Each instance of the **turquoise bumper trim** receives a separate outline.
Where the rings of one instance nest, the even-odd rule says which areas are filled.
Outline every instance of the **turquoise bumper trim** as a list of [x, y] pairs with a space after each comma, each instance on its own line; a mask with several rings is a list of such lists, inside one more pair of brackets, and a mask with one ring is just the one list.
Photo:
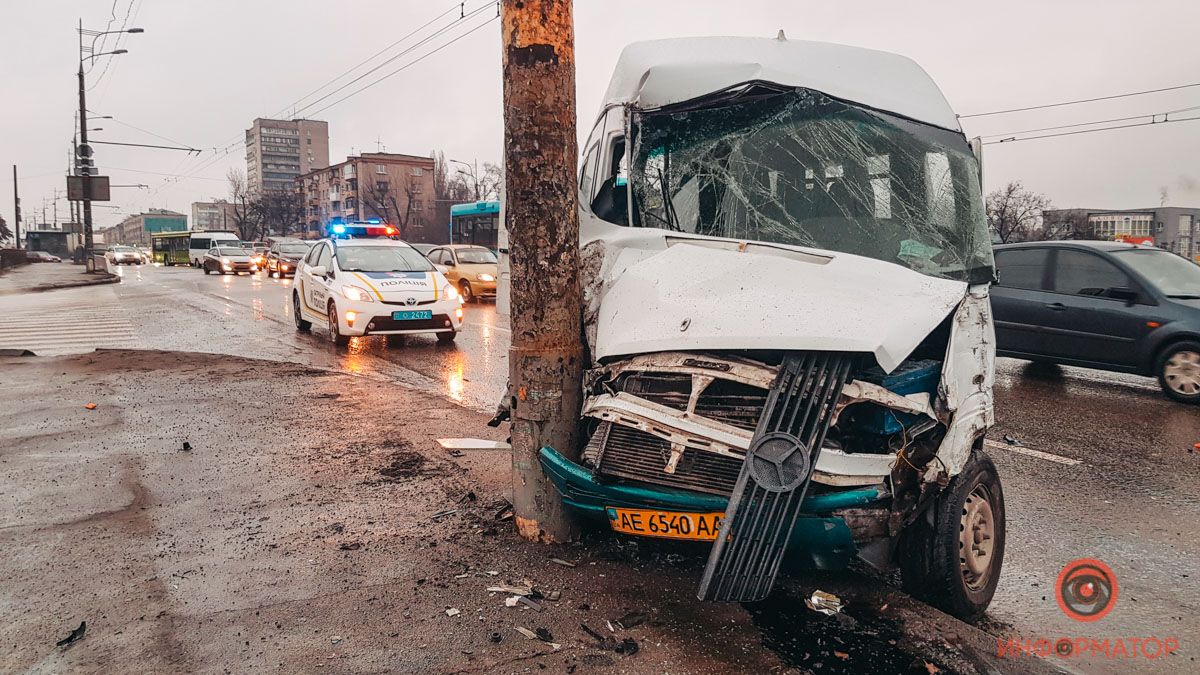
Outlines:
[[[725, 510], [728, 501], [725, 497], [687, 491], [668, 487], [621, 484], [603, 484], [595, 480], [591, 471], [567, 459], [551, 447], [543, 447], [539, 454], [541, 465], [562, 496], [565, 505], [596, 519], [607, 520], [606, 507], [614, 507], [693, 512], [716, 512]], [[887, 496], [881, 489], [873, 487], [807, 495], [790, 540], [791, 553], [809, 558], [820, 569], [833, 569], [844, 567], [857, 551], [850, 530], [841, 517], [823, 517], [839, 509], [874, 505]]]
[[[544, 447], [540, 452], [540, 461], [545, 471], [554, 483], [568, 505], [586, 511], [594, 511], [603, 516], [605, 506], [703, 512], [724, 511], [728, 500], [724, 497], [669, 488], [616, 484], [603, 484], [596, 481], [590, 471], [566, 458], [552, 448]], [[827, 514], [839, 509], [869, 506], [887, 496], [878, 488], [872, 487], [807, 495], [802, 506], [802, 513], [809, 515]]]

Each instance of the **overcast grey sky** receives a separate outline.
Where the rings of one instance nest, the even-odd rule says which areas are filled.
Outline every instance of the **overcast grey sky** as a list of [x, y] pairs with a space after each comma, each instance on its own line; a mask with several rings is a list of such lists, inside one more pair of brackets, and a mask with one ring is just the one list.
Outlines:
[[[190, 202], [226, 195], [226, 170], [245, 166], [241, 137], [253, 118], [275, 115], [355, 64], [457, 4], [446, 0], [205, 0], [6, 0], [6, 18], [0, 25], [0, 93], [0, 213], [12, 221], [11, 164], [20, 167], [22, 204], [28, 219], [63, 188], [76, 99], [77, 20], [93, 30], [120, 26], [125, 18], [147, 32], [122, 40], [128, 54], [99, 61], [90, 75], [89, 109], [117, 120], [95, 120], [96, 139], [148, 143], [163, 142], [124, 123], [207, 151], [197, 157], [166, 151], [97, 146], [98, 166], [117, 183], [146, 183], [151, 189], [114, 189], [116, 209], [96, 208], [98, 227], [152, 206], [190, 213]], [[1200, 54], [1194, 28], [1200, 24], [1200, 3], [1193, 0], [963, 0], [717, 1], [575, 0], [580, 127], [590, 126], [620, 49], [632, 40], [705, 35], [774, 36], [781, 27], [790, 38], [837, 42], [897, 52], [912, 57], [932, 75], [960, 115], [1200, 82]], [[491, 8], [303, 113], [330, 122], [331, 161], [382, 145], [389, 151], [425, 154], [436, 148], [455, 159], [498, 161], [502, 151], [499, 23], [494, 21], [387, 80], [316, 115], [311, 113], [496, 14]], [[1118, 208], [1157, 205], [1165, 188], [1169, 204], [1200, 206], [1200, 122], [1180, 123], [990, 146], [985, 150], [985, 181], [989, 191], [1015, 178], [1050, 197], [1056, 205]], [[989, 135], [1200, 106], [1200, 86], [1168, 93], [963, 121], [967, 135]], [[350, 76], [413, 44], [415, 37]], [[456, 10], [419, 36], [427, 35], [457, 15]], [[232, 144], [233, 151], [222, 156], [212, 151]], [[466, 2], [468, 12], [484, 3]]]

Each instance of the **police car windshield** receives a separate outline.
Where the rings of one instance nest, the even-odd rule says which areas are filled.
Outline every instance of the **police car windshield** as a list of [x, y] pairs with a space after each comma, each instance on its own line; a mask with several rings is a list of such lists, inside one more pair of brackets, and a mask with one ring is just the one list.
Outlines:
[[432, 263], [417, 251], [407, 246], [368, 246], [338, 245], [336, 251], [337, 266], [343, 271], [352, 272], [422, 272], [434, 270]]

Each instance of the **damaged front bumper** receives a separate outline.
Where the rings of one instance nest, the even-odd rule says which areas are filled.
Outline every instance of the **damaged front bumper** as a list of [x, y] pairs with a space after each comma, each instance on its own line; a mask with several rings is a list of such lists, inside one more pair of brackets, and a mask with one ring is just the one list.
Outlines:
[[[600, 482], [590, 469], [571, 461], [552, 448], [544, 447], [539, 454], [541, 465], [560, 493], [565, 505], [591, 518], [608, 521], [611, 508], [652, 509], [673, 512], [703, 513], [724, 512], [728, 502], [728, 497], [660, 486]], [[879, 508], [884, 514], [891, 494], [883, 484], [868, 487], [807, 493], [802, 505], [802, 512], [791, 532], [789, 553], [800, 562], [809, 561], [819, 569], [838, 569], [846, 566], [858, 551], [856, 539], [843, 511], [850, 510], [856, 514], [865, 509]]]

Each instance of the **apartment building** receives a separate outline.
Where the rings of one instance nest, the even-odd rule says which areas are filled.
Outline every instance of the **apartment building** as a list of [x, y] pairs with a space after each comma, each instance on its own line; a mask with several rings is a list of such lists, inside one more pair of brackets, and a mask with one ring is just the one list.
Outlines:
[[327, 122], [316, 120], [280, 120], [257, 118], [245, 133], [247, 190], [251, 194], [257, 195], [282, 192], [294, 189], [296, 176], [329, 166], [329, 135]]
[[396, 225], [409, 241], [443, 242], [446, 236], [438, 237], [446, 224], [433, 223], [434, 199], [434, 159], [426, 157], [394, 153], [362, 153], [337, 164], [303, 174], [296, 181], [301, 193], [304, 221], [309, 232], [321, 234], [330, 222], [378, 219]]

